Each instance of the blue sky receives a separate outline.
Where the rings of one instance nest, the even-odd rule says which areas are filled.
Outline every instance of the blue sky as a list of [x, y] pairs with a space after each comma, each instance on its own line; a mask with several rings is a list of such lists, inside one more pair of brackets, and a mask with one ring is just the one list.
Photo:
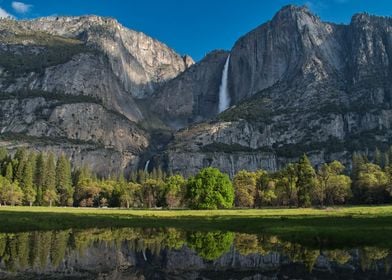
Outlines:
[[247, 32], [270, 19], [282, 6], [289, 4], [308, 5], [314, 13], [320, 16], [323, 20], [340, 23], [348, 23], [354, 13], [365, 11], [372, 14], [387, 16], [392, 16], [392, 0], [251, 0], [102, 0], [22, 0], [18, 1], [0, 0], [0, 17], [9, 14], [16, 18], [30, 18], [53, 15], [73, 15], [94, 14], [113, 17], [125, 26], [145, 33], [167, 44], [181, 54], [190, 54], [195, 60], [199, 60], [208, 52], [215, 49], [230, 49], [236, 40]]

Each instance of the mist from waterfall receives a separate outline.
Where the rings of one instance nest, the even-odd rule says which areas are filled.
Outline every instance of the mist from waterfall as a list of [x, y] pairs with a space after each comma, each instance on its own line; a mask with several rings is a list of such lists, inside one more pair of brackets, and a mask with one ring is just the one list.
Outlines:
[[219, 105], [218, 109], [219, 113], [223, 112], [225, 110], [229, 107], [230, 103], [230, 97], [228, 91], [228, 74], [230, 58], [230, 54], [225, 63], [222, 74], [221, 83], [219, 90]]

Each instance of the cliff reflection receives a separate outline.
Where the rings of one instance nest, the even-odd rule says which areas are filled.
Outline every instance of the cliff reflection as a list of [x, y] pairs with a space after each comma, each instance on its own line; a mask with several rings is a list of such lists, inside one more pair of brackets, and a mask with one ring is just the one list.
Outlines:
[[188, 232], [172, 228], [148, 229], [132, 228], [122, 229], [100, 229], [32, 232], [9, 234], [0, 234], [0, 278], [12, 278], [22, 275], [32, 278], [44, 275], [51, 275], [72, 277], [93, 278], [101, 274], [119, 279], [123, 277], [142, 275], [146, 278], [164, 279], [175, 274], [177, 279], [195, 279], [202, 276], [207, 279], [216, 279], [224, 276], [213, 274], [218, 271], [229, 273], [231, 278], [240, 279], [260, 273], [295, 277], [306, 275], [331, 275], [335, 274], [350, 275], [374, 275], [389, 276], [392, 262], [392, 254], [389, 248], [370, 247], [352, 248], [347, 243], [347, 248], [311, 248], [304, 245], [283, 240], [273, 236], [226, 232]]

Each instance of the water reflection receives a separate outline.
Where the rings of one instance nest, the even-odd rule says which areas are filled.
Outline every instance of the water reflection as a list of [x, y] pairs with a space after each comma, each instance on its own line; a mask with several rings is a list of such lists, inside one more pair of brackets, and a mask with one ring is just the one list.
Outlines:
[[392, 263], [392, 255], [390, 250], [386, 248], [369, 247], [338, 249], [321, 249], [309, 248], [304, 245], [283, 240], [273, 236], [226, 232], [188, 232], [172, 228], [162, 229], [148, 229], [126, 228], [124, 229], [100, 229], [33, 232], [10, 234], [0, 234], [0, 279], [14, 278], [33, 279], [39, 278], [100, 279], [265, 279], [326, 279], [337, 276], [343, 279], [367, 279], [371, 278], [386, 279], [391, 278], [390, 268]]

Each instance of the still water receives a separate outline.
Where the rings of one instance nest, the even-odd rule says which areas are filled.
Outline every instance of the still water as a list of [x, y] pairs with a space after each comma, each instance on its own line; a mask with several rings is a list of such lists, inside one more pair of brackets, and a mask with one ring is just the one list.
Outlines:
[[156, 229], [122, 228], [124, 229], [98, 229], [13, 233], [0, 233], [0, 279], [250, 279], [386, 279], [392, 279], [390, 269], [392, 265], [392, 251], [387, 248], [371, 247], [351, 248], [348, 243], [346, 248], [334, 248], [322, 249], [282, 240], [275, 236], [215, 231], [211, 232], [185, 231], [172, 228]]

